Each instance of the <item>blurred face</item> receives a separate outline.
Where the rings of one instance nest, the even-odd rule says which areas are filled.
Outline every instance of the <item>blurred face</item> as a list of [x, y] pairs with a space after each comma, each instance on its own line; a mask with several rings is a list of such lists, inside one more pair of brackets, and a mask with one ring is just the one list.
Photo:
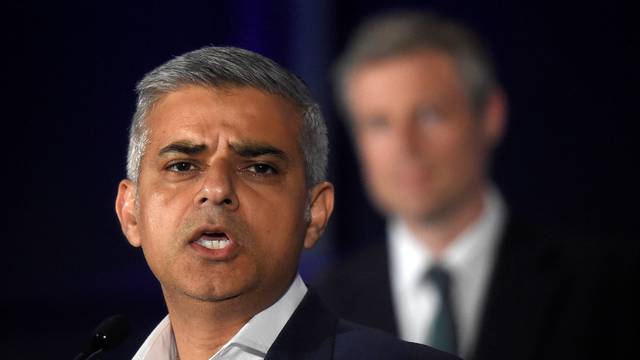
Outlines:
[[304, 220], [308, 192], [305, 183], [304, 165], [299, 144], [300, 112], [284, 99], [247, 87], [219, 90], [193, 86], [183, 88], [167, 95], [155, 104], [146, 121], [152, 135], [142, 160], [138, 185], [125, 179], [120, 185], [116, 208], [126, 236], [134, 246], [141, 246], [149, 266], [161, 283], [166, 296], [183, 296], [204, 301], [219, 301], [241, 297], [271, 300], [285, 292], [297, 270], [299, 255], [303, 246], [312, 246], [328, 219], [332, 204], [332, 188], [326, 183], [318, 185], [309, 191], [312, 219], [309, 223]]
[[421, 51], [375, 62], [358, 67], [347, 80], [347, 96], [352, 117], [354, 134], [360, 157], [363, 174], [372, 199], [384, 213], [393, 214], [414, 221], [436, 221], [453, 214], [472, 197], [480, 193], [484, 183], [488, 155], [500, 132], [497, 122], [503, 120], [495, 113], [490, 121], [474, 116], [453, 59], [444, 53], [433, 51]]

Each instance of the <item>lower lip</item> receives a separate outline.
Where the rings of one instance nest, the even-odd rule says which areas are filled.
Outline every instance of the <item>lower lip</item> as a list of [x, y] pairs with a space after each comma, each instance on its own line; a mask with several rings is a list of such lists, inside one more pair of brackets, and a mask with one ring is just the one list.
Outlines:
[[204, 257], [209, 260], [218, 261], [224, 261], [233, 258], [236, 253], [238, 246], [234, 241], [231, 241], [228, 246], [220, 249], [210, 249], [205, 247], [194, 241], [190, 243], [191, 248], [195, 250], [198, 254]]

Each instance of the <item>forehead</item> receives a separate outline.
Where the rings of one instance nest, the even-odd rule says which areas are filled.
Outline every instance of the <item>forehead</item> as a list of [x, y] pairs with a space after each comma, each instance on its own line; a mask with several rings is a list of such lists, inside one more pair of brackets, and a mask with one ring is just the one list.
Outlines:
[[186, 86], [164, 96], [154, 104], [146, 119], [151, 135], [150, 147], [159, 146], [177, 140], [187, 140], [215, 147], [219, 139], [246, 141], [252, 141], [268, 143], [288, 151], [295, 151], [298, 147], [297, 139], [301, 126], [301, 113], [291, 102], [280, 96], [267, 93], [251, 87], [237, 87], [216, 89], [197, 86]]
[[355, 95], [367, 98], [387, 98], [398, 95], [419, 97], [446, 98], [453, 96], [464, 96], [462, 79], [455, 59], [451, 55], [439, 50], [420, 50], [374, 61], [357, 66], [351, 73], [347, 80], [347, 91], [351, 98]]

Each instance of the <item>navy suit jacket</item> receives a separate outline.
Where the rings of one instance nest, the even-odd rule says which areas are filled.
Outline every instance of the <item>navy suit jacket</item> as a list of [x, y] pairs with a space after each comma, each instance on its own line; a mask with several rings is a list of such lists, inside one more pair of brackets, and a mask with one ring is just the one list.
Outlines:
[[[468, 360], [531, 359], [595, 359], [624, 357], [639, 339], [631, 336], [636, 324], [632, 319], [638, 316], [632, 309], [638, 307], [630, 290], [639, 280], [628, 272], [616, 270], [624, 263], [618, 252], [613, 256], [585, 239], [568, 236], [548, 236], [521, 223], [509, 220], [500, 245], [479, 325], [475, 347], [465, 356]], [[395, 334], [398, 332], [392, 301], [386, 240], [381, 238], [376, 244], [336, 268], [317, 285], [319, 293], [340, 317]], [[637, 269], [636, 260], [625, 261]]]
[[305, 297], [276, 339], [266, 355], [265, 360], [368, 360], [422, 359], [427, 360], [454, 360], [459, 358], [454, 356], [423, 345], [415, 344], [401, 341], [382, 331], [365, 327], [340, 319], [331, 311], [327, 308], [313, 290], [309, 290]]

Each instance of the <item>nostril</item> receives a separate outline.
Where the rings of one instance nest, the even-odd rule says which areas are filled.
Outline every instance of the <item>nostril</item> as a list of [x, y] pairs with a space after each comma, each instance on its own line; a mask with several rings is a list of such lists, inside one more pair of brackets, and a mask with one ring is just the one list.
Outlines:
[[197, 206], [236, 206], [236, 201], [233, 196], [226, 196], [223, 198], [218, 198], [206, 196], [200, 196], [196, 202]]

